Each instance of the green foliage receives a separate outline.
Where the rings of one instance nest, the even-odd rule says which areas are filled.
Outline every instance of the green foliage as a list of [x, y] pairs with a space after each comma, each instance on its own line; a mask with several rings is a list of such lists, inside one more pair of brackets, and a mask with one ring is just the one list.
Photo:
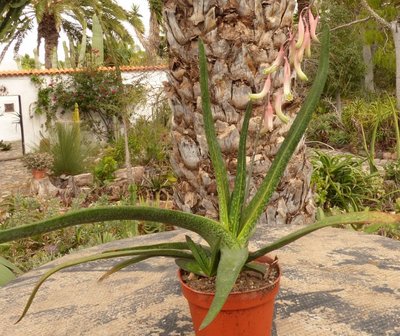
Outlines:
[[48, 153], [43, 153], [37, 152], [39, 153], [30, 153], [24, 156], [22, 160], [25, 166], [29, 169], [43, 170], [50, 169], [53, 167], [54, 161], [52, 156]]
[[[165, 165], [168, 160], [168, 153], [171, 146], [170, 132], [166, 122], [169, 118], [170, 111], [166, 110], [152, 118], [140, 117], [136, 120], [133, 126], [129, 129], [128, 140], [132, 163], [142, 165], [154, 164], [155, 165]], [[114, 142], [113, 147], [112, 154], [115, 160], [121, 165], [125, 163], [125, 146], [123, 138], [119, 138]]]
[[117, 163], [112, 157], [108, 156], [104, 156], [99, 163], [95, 166], [94, 171], [94, 175], [97, 181], [98, 181], [102, 184], [108, 181], [112, 181], [114, 178], [114, 174], [118, 167]]
[[12, 147], [11, 143], [6, 144], [8, 143], [6, 143], [2, 140], [0, 140], [0, 151], [10, 151]]
[[327, 144], [336, 148], [340, 148], [348, 145], [351, 139], [348, 131], [344, 127], [338, 117], [337, 113], [333, 112], [324, 112], [315, 113], [306, 133], [307, 141], [316, 142], [321, 142]]
[[362, 132], [361, 127], [364, 131], [367, 139], [371, 139], [374, 128], [378, 125], [376, 137], [376, 147], [388, 150], [386, 149], [394, 148], [396, 144], [396, 132], [394, 123], [392, 110], [395, 103], [395, 97], [383, 96], [370, 101], [362, 98], [356, 98], [344, 107], [342, 119], [345, 129], [351, 137], [354, 146], [359, 147], [361, 146], [362, 137], [360, 135]]
[[[344, 29], [333, 30], [331, 38], [331, 55], [329, 73], [327, 83], [325, 90], [326, 94], [334, 97], [338, 91], [344, 97], [352, 96], [352, 93], [359, 91], [362, 87], [364, 75], [365, 67], [362, 56], [363, 39], [358, 25], [354, 25]], [[327, 20], [332, 28], [354, 21], [355, 13], [356, 8], [352, 8], [348, 1], [333, 0], [335, 1], [323, 1], [321, 15], [323, 19]]]
[[128, 102], [128, 106], [134, 106], [143, 102], [145, 95], [145, 87], [139, 83], [135, 83], [135, 85], [123, 85], [119, 74], [115, 72], [100, 71], [95, 68], [86, 68], [84, 71], [75, 73], [67, 78], [53, 77], [48, 85], [41, 79], [37, 77], [30, 78], [38, 87], [38, 100], [36, 103], [35, 112], [39, 114], [46, 114], [47, 126], [50, 126], [52, 121], [56, 120], [57, 112], [63, 113], [73, 111], [76, 102], [79, 106], [81, 117], [83, 124], [88, 126], [94, 133], [99, 135], [108, 139], [112, 139], [114, 135], [114, 117], [119, 117], [125, 110]]
[[384, 168], [385, 172], [385, 177], [386, 179], [394, 181], [396, 184], [400, 186], [400, 160], [396, 160], [387, 164]]
[[365, 171], [362, 166], [365, 161], [364, 159], [359, 159], [351, 155], [329, 155], [325, 153], [316, 151], [312, 159], [313, 168], [312, 183], [316, 193], [315, 199], [317, 206], [326, 210], [335, 207], [348, 211], [352, 210], [359, 211], [369, 207], [378, 207], [380, 199], [384, 195], [383, 181], [377, 172], [372, 174]]
[[74, 175], [82, 173], [85, 171], [85, 162], [88, 158], [91, 149], [89, 143], [85, 140], [81, 131], [79, 123], [57, 123], [54, 130], [50, 132], [52, 133], [50, 140], [50, 152], [52, 155], [54, 160], [53, 167], [53, 172], [57, 177], [63, 174]]

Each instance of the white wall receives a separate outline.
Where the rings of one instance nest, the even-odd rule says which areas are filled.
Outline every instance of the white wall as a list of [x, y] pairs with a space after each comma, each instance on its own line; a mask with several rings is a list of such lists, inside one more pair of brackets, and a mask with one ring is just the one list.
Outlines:
[[[39, 144], [41, 138], [41, 134], [46, 135], [45, 123], [45, 117], [36, 115], [34, 111], [35, 102], [37, 101], [37, 95], [38, 89], [31, 81], [30, 76], [2, 77], [0, 72], [0, 85], [6, 87], [8, 91], [8, 95], [20, 95], [25, 143], [26, 152], [30, 151]], [[142, 107], [136, 111], [139, 114], [149, 116], [151, 115], [151, 109], [150, 104], [153, 99], [152, 93], [157, 89], [162, 88], [162, 82], [166, 80], [166, 73], [163, 71], [155, 71], [151, 72], [146, 72], [142, 74], [137, 72], [123, 72], [124, 83], [134, 83], [140, 77], [148, 88], [150, 88], [150, 92], [148, 102], [145, 107]], [[14, 132], [7, 127], [7, 132], [0, 127], [0, 140], [13, 141], [13, 136], [19, 135], [17, 139], [21, 138], [18, 132]], [[47, 75], [43, 76], [49, 82], [52, 77]]]
[[[19, 112], [19, 103], [18, 96], [0, 96], [0, 140], [9, 141], [14, 141], [21, 140], [21, 131], [18, 114]], [[5, 104], [12, 104], [14, 108], [14, 112], [5, 112]]]

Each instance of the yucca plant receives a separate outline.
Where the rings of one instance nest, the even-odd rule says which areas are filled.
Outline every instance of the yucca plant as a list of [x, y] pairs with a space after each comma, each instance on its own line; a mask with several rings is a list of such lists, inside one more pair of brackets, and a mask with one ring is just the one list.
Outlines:
[[143, 260], [158, 256], [162, 256], [175, 258], [179, 266], [185, 270], [204, 276], [216, 275], [216, 293], [212, 304], [200, 328], [204, 328], [212, 322], [221, 309], [242, 269], [259, 257], [284, 246], [316, 230], [333, 225], [375, 222], [398, 223], [398, 216], [378, 213], [355, 213], [326, 218], [292, 233], [255, 251], [249, 251], [248, 246], [258, 220], [275, 189], [291, 157], [303, 135], [314, 110], [318, 102], [326, 80], [329, 61], [329, 31], [326, 26], [323, 31], [321, 55], [318, 72], [309, 94], [298, 114], [261, 186], [249, 203], [245, 206], [246, 172], [246, 139], [252, 107], [250, 102], [246, 110], [239, 144], [237, 173], [233, 192], [229, 193], [226, 170], [216, 137], [210, 103], [206, 58], [203, 44], [199, 41], [199, 52], [201, 95], [205, 129], [210, 155], [215, 172], [219, 203], [219, 221], [184, 212], [150, 207], [129, 206], [94, 208], [77, 211], [48, 220], [0, 232], [0, 243], [74, 225], [109, 220], [144, 220], [169, 224], [189, 230], [201, 236], [208, 245], [195, 244], [189, 236], [184, 242], [167, 242], [155, 245], [139, 246], [106, 252], [64, 263], [46, 272], [40, 279], [34, 288], [20, 319], [26, 314], [36, 294], [43, 282], [56, 272], [71, 266], [95, 260], [122, 257], [130, 257], [112, 268], [105, 276]]

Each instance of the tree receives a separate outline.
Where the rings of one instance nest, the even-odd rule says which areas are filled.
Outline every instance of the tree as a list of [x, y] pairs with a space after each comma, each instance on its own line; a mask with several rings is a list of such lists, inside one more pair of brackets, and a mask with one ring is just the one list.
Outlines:
[[[236, 155], [238, 147], [239, 133], [249, 93], [258, 91], [266, 81], [262, 71], [266, 64], [270, 66], [278, 54], [280, 46], [288, 39], [296, 4], [295, 0], [270, 2], [252, 1], [182, 1], [164, 0], [164, 23], [169, 51], [169, 83], [167, 90], [173, 111], [173, 152], [171, 156], [172, 165], [179, 178], [174, 197], [177, 204], [181, 209], [212, 217], [217, 217], [216, 185], [208, 157], [208, 151], [203, 130], [201, 111], [199, 100], [199, 80], [197, 40], [200, 36], [205, 43], [210, 77], [209, 84], [215, 125], [225, 161], [228, 168], [228, 180], [232, 183], [236, 170]], [[306, 158], [304, 142], [302, 143], [293, 158], [278, 188], [266, 210], [264, 219], [270, 224], [305, 223], [315, 215], [311, 198], [310, 183], [311, 166]], [[268, 169], [281, 142], [290, 125], [282, 125], [276, 119], [273, 132], [258, 133], [257, 131], [266, 107], [261, 104], [256, 104], [250, 124], [248, 160], [251, 160], [254, 146], [259, 138], [254, 159], [253, 175], [249, 193], [254, 194], [262, 177]], [[292, 121], [298, 108], [299, 100], [295, 99], [286, 110]], [[278, 81], [277, 86], [283, 85]]]
[[113, 0], [86, 0], [82, 1], [70, 0], [61, 1], [55, 0], [33, 0], [22, 3], [20, 7], [0, 7], [0, 14], [6, 17], [8, 24], [0, 26], [0, 42], [6, 43], [8, 47], [21, 36], [21, 34], [33, 29], [33, 22], [37, 21], [37, 31], [38, 47], [43, 39], [45, 44], [45, 68], [51, 68], [53, 55], [57, 48], [59, 41], [60, 31], [63, 30], [67, 35], [76, 40], [80, 41], [82, 34], [82, 30], [87, 21], [89, 30], [92, 26], [92, 18], [96, 14], [105, 33], [111, 38], [130, 43], [133, 45], [133, 39], [123, 24], [124, 21], [128, 22], [128, 14]]
[[[365, 9], [366, 9], [379, 25], [380, 25], [386, 30], [391, 32], [393, 39], [395, 48], [396, 60], [396, 89], [397, 109], [400, 110], [400, 18], [397, 12], [398, 3], [394, 1], [387, 3], [386, 1], [386, 5], [390, 10], [385, 12], [388, 19], [386, 19], [377, 12], [379, 11], [375, 9], [365, 0], [361, 0], [361, 3]], [[381, 9], [384, 9], [384, 4], [382, 1], [375, 1], [375, 5], [378, 2]]]

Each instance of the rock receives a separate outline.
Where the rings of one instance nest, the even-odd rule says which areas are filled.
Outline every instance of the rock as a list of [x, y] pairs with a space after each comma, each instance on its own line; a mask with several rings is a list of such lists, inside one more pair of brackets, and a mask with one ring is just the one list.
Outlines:
[[31, 182], [30, 189], [31, 193], [45, 198], [55, 197], [58, 193], [58, 188], [53, 185], [48, 177], [45, 177], [45, 178], [38, 180], [33, 179]]
[[93, 186], [94, 182], [94, 179], [93, 174], [89, 173], [82, 173], [84, 174], [75, 175], [73, 176], [74, 182], [77, 187], [92, 186]]
[[[143, 180], [145, 169], [143, 166], [134, 166], [136, 167], [132, 167], [132, 173], [133, 179], [135, 183], [140, 184]], [[114, 175], [115, 176], [115, 180], [126, 180], [127, 178], [127, 172], [126, 168], [124, 168], [116, 171]]]

